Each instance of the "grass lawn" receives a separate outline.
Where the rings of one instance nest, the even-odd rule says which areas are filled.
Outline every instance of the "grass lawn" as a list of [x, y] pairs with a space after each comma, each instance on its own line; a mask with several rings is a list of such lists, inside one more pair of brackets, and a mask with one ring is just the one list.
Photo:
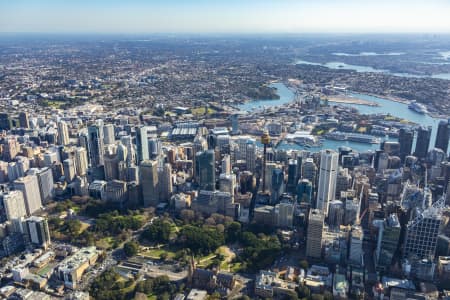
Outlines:
[[106, 237], [96, 241], [95, 245], [98, 247], [98, 248], [106, 250], [112, 247], [112, 246], [114, 242], [114, 238], [112, 237]]
[[175, 257], [175, 252], [169, 250], [165, 247], [161, 248], [150, 249], [139, 253], [140, 255], [154, 259], [160, 259], [160, 255], [166, 252], [168, 260], [174, 257]]
[[[195, 115], [200, 115], [205, 114], [205, 107], [197, 107], [199, 108], [195, 108], [191, 109], [192, 114]], [[208, 114], [211, 114], [216, 112], [217, 111], [211, 108], [208, 108]]]
[[80, 234], [85, 231], [89, 226], [90, 228], [90, 224], [83, 222], [81, 222], [81, 227], [79, 233]]

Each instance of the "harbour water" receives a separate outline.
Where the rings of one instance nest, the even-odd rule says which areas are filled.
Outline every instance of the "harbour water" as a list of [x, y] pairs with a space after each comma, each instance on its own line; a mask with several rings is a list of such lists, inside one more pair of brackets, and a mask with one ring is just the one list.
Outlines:
[[[421, 125], [433, 127], [432, 136], [430, 145], [434, 145], [435, 138], [437, 130], [437, 126], [440, 120], [427, 115], [423, 115], [410, 110], [406, 104], [364, 94], [350, 93], [349, 96], [351, 96], [377, 103], [379, 106], [375, 107], [362, 105], [348, 104], [339, 104], [339, 105], [355, 107], [361, 114], [384, 114], [389, 113], [393, 116], [401, 118], [415, 123]], [[245, 103], [239, 106], [240, 110], [251, 111], [266, 107], [279, 106], [293, 101], [295, 96], [292, 90], [291, 90], [282, 83], [278, 82], [270, 85], [277, 89], [280, 99], [274, 100], [256, 100]], [[317, 151], [323, 148], [330, 149], [337, 149], [341, 146], [347, 146], [355, 150], [360, 152], [379, 149], [379, 144], [368, 144], [345, 141], [337, 141], [324, 139], [321, 147], [316, 147], [306, 148], [312, 151]], [[278, 145], [278, 149], [282, 149], [286, 150], [293, 149], [305, 149], [304, 147], [283, 142]]]
[[295, 95], [294, 95], [293, 91], [289, 89], [286, 85], [280, 82], [276, 82], [269, 85], [269, 86], [277, 89], [277, 94], [281, 97], [275, 100], [269, 99], [255, 100], [251, 101], [238, 105], [238, 109], [249, 112], [255, 110], [262, 109], [265, 107], [271, 107], [280, 106], [293, 101]]
[[446, 73], [429, 75], [421, 75], [406, 73], [394, 73], [387, 70], [381, 69], [377, 69], [369, 66], [353, 65], [342, 62], [335, 61], [322, 64], [302, 60], [298, 60], [294, 63], [299, 64], [315, 65], [322, 66], [332, 69], [353, 70], [360, 73], [368, 72], [377, 73], [384, 73], [396, 76], [403, 77], [427, 78], [434, 78], [439, 79], [450, 80], [450, 73]]

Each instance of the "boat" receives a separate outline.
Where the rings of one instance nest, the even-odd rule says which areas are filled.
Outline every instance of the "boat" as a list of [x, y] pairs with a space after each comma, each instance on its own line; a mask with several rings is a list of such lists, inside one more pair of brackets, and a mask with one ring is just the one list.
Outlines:
[[428, 113], [426, 106], [422, 104], [415, 102], [417, 101], [412, 101], [408, 106], [408, 108], [416, 112], [421, 114], [425, 114]]

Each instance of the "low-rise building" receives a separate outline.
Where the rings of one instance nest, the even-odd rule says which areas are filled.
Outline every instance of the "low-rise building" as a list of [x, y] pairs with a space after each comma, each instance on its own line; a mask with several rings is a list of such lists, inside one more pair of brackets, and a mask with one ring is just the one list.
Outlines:
[[87, 247], [81, 249], [73, 255], [65, 259], [59, 264], [55, 270], [57, 278], [62, 281], [63, 281], [65, 286], [69, 288], [74, 289], [77, 287], [77, 283], [81, 278], [82, 275], [87, 268], [95, 263], [98, 257], [99, 252], [97, 251], [96, 247]]

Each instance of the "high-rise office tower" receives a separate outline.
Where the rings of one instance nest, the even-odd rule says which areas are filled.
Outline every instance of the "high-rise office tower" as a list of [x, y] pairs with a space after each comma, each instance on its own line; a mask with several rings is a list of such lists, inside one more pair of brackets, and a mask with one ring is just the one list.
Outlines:
[[335, 198], [339, 198], [341, 191], [346, 191], [351, 187], [352, 177], [349, 173], [347, 168], [339, 168], [339, 169], [336, 180], [336, 187]]
[[284, 191], [284, 174], [282, 170], [280, 169], [275, 169], [272, 171], [271, 190], [271, 204], [275, 204], [278, 203], [280, 197]]
[[46, 204], [54, 198], [55, 194], [54, 181], [52, 169], [48, 167], [45, 167], [41, 169], [32, 169], [27, 173], [30, 175], [36, 175], [38, 180], [39, 187], [41, 198], [42, 203]]
[[408, 258], [425, 259], [434, 259], [438, 236], [442, 220], [442, 211], [433, 207], [431, 207], [424, 211], [421, 216], [409, 222], [406, 229], [404, 248], [404, 256]]
[[233, 198], [234, 196], [234, 192], [236, 184], [236, 176], [233, 174], [229, 174], [222, 173], [219, 177], [219, 188], [221, 192], [225, 192], [229, 193]]
[[193, 144], [193, 149], [195, 154], [199, 152], [202, 152], [207, 150], [208, 149], [208, 145], [207, 141], [202, 135], [198, 134], [197, 134], [194, 139]]
[[75, 160], [76, 172], [78, 176], [82, 176], [86, 175], [88, 166], [88, 158], [86, 149], [83, 147], [78, 147], [75, 152]]
[[321, 153], [320, 169], [319, 178], [317, 199], [316, 208], [324, 211], [324, 214], [327, 215], [328, 209], [328, 203], [335, 199], [336, 183], [338, 164], [338, 153], [332, 150], [322, 150]]
[[306, 158], [304, 161], [302, 168], [302, 178], [304, 179], [308, 179], [311, 183], [314, 187], [316, 183], [317, 170], [318, 171], [317, 167], [312, 158]]
[[388, 269], [392, 265], [392, 260], [397, 249], [400, 236], [401, 228], [400, 223], [396, 214], [392, 214], [385, 219], [379, 223], [379, 229], [378, 233], [377, 246], [375, 254], [375, 262], [377, 270], [384, 271]]
[[270, 136], [268, 131], [266, 130], [265, 129], [261, 137], [261, 142], [263, 145], [263, 159], [262, 170], [263, 174], [262, 175], [263, 181], [262, 192], [264, 193], [266, 190], [266, 173], [265, 175], [266, 170], [267, 150], [267, 145], [271, 144], [270, 143]]
[[17, 140], [15, 136], [11, 136], [6, 138], [5, 144], [3, 146], [3, 160], [7, 161], [11, 161], [12, 160], [16, 157], [20, 150], [20, 145]]
[[3, 203], [5, 210], [7, 219], [10, 221], [23, 217], [27, 216], [25, 201], [23, 194], [21, 191], [17, 190], [18, 191], [9, 191], [0, 195], [3, 199]]
[[220, 152], [223, 153], [230, 153], [230, 145], [231, 139], [230, 135], [226, 134], [219, 134], [221, 135], [217, 135], [216, 141], [216, 145]]
[[306, 250], [306, 256], [314, 258], [321, 258], [322, 248], [322, 238], [324, 222], [324, 215], [321, 210], [316, 209], [312, 209], [309, 214], [308, 223], [307, 233]]
[[40, 217], [32, 216], [25, 220], [26, 224], [26, 228], [30, 238], [31, 243], [40, 247], [47, 249], [51, 242], [47, 219]]
[[115, 131], [114, 124], [108, 124], [103, 127], [103, 139], [104, 145], [114, 144], [115, 140]]
[[142, 194], [143, 202], [145, 207], [153, 206], [157, 206], [159, 204], [158, 177], [158, 162], [153, 160], [145, 160], [141, 162], [139, 169], [140, 175], [140, 185], [142, 190]]
[[28, 175], [18, 179], [14, 181], [14, 188], [22, 192], [24, 196], [27, 214], [27, 215], [31, 215], [42, 207], [42, 203], [41, 198], [37, 176], [33, 175]]
[[293, 194], [294, 194], [297, 186], [298, 181], [298, 177], [297, 172], [298, 171], [297, 160], [292, 160], [291, 158], [288, 163], [288, 170], [287, 191]]
[[363, 238], [364, 236], [362, 228], [360, 226], [354, 225], [356, 226], [352, 226], [350, 244], [349, 258], [349, 262], [354, 265], [360, 266], [362, 262], [363, 250], [362, 246], [363, 244]]
[[127, 186], [126, 182], [118, 180], [112, 180], [107, 182], [105, 190], [105, 196], [106, 200], [120, 207], [121, 208], [123, 208], [125, 204], [128, 200]]
[[408, 129], [402, 128], [399, 131], [399, 136], [398, 140], [400, 145], [400, 157], [402, 161], [403, 163], [405, 159], [405, 158], [411, 154], [412, 150], [413, 143], [414, 137], [414, 131]]
[[328, 215], [328, 219], [327, 223], [329, 227], [335, 229], [339, 229], [341, 225], [343, 225], [345, 209], [344, 211], [344, 205], [342, 201], [338, 200], [332, 200], [334, 201], [330, 201], [329, 206]]
[[215, 190], [215, 154], [213, 150], [208, 150], [206, 151], [200, 152], [196, 154], [195, 165], [195, 170], [196, 178], [197, 182], [202, 190], [211, 190], [211, 191]]
[[225, 154], [222, 160], [221, 165], [221, 173], [226, 174], [231, 174], [231, 156], [229, 154]]
[[312, 190], [313, 188], [311, 182], [307, 179], [300, 179], [297, 186], [297, 201], [300, 202], [305, 202], [311, 204], [312, 204], [313, 195], [312, 194]]
[[107, 181], [113, 180], [117, 180], [120, 178], [119, 173], [119, 162], [118, 155], [113, 153], [106, 153], [104, 157], [104, 161], [105, 179]]
[[72, 182], [75, 177], [76, 173], [75, 164], [73, 159], [67, 159], [63, 161], [63, 165], [65, 181], [69, 183]]
[[440, 149], [443, 150], [447, 155], [450, 133], [450, 119], [447, 121], [440, 121], [438, 128], [435, 144], [435, 147]]
[[165, 163], [161, 171], [160, 182], [160, 190], [161, 200], [164, 201], [168, 202], [171, 196], [173, 191], [172, 178], [172, 168], [171, 164], [167, 163]]
[[135, 165], [136, 161], [136, 152], [134, 146], [132, 142], [131, 136], [127, 135], [121, 138], [121, 142], [127, 149], [127, 153], [126, 160], [127, 166], [130, 166]]
[[255, 140], [249, 139], [247, 141], [245, 154], [246, 152], [246, 158], [245, 156], [247, 170], [252, 172], [253, 173], [255, 172], [256, 166], [256, 144]]
[[151, 159], [156, 159], [160, 156], [162, 149], [161, 141], [157, 138], [152, 138], [148, 140], [148, 148], [149, 154]]
[[148, 160], [149, 158], [149, 147], [148, 134], [148, 130], [147, 126], [143, 126], [139, 127], [136, 127], [136, 141], [137, 155], [137, 159], [138, 163], [139, 163], [144, 160]]
[[63, 121], [61, 121], [57, 123], [58, 135], [57, 140], [59, 145], [67, 145], [70, 143], [69, 136], [69, 132], [67, 123]]
[[103, 165], [104, 150], [103, 125], [101, 120], [96, 124], [90, 125], [88, 128], [89, 155], [92, 168], [93, 167], [98, 167]]
[[29, 129], [29, 120], [28, 113], [26, 112], [20, 112], [19, 115], [19, 123], [21, 128]]
[[431, 126], [427, 127], [420, 126], [418, 130], [418, 133], [414, 155], [419, 158], [423, 159], [427, 157], [429, 147], [432, 129], [432, 127]]
[[237, 159], [240, 160], [245, 160], [246, 158], [246, 151], [247, 143], [249, 139], [252, 140], [250, 136], [239, 136], [235, 141], [238, 147]]
[[239, 126], [239, 115], [237, 114], [235, 114], [230, 117], [231, 121], [232, 129], [231, 133], [234, 135], [236, 135], [240, 133]]
[[12, 123], [10, 119], [8, 114], [6, 113], [0, 113], [0, 130], [7, 130], [11, 129], [12, 125]]
[[274, 212], [276, 220], [276, 226], [283, 228], [291, 228], [293, 225], [294, 208], [294, 204], [288, 201], [283, 201], [281, 202], [275, 206]]

